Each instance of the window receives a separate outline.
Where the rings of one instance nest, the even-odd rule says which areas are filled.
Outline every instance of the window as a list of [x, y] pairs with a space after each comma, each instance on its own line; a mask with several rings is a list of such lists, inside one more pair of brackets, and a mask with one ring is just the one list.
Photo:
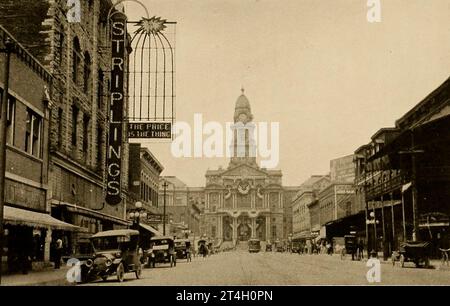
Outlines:
[[216, 226], [212, 226], [211, 229], [211, 235], [212, 237], [216, 237]]
[[90, 96], [91, 84], [91, 60], [90, 56], [88, 52], [85, 52], [84, 67], [84, 74], [83, 79], [84, 91], [86, 95]]
[[73, 104], [72, 109], [72, 137], [71, 142], [73, 146], [76, 146], [77, 144], [77, 138], [78, 120], [78, 116], [79, 110], [77, 106]]
[[97, 130], [97, 164], [100, 169], [101, 169], [102, 165], [103, 147], [102, 148], [103, 143], [102, 139], [103, 135], [103, 129], [100, 127], [98, 127]]
[[[9, 95], [8, 98], [7, 108], [6, 112], [7, 112], [6, 134], [7, 135], [6, 139], [6, 143], [10, 145], [14, 145], [15, 125], [15, 110], [16, 100], [13, 96]], [[3, 100], [3, 91], [0, 87], [0, 106], [1, 108], [1, 103]]]
[[272, 235], [271, 233], [272, 239], [276, 239], [277, 237], [277, 230], [276, 225], [273, 225], [272, 228]]
[[89, 127], [90, 119], [88, 115], [84, 115], [83, 118], [83, 150], [85, 154], [86, 158], [88, 156], [89, 146]]
[[63, 110], [64, 109], [60, 108], [58, 110], [58, 132], [57, 137], [58, 135], [57, 144], [58, 148], [60, 148], [62, 147], [63, 139]]
[[72, 73], [73, 73], [72, 78], [75, 84], [78, 84], [79, 80], [78, 76], [79, 72], [79, 66], [81, 62], [81, 50], [79, 41], [77, 37], [75, 37], [73, 41], [73, 46]]
[[98, 85], [97, 98], [98, 108], [101, 110], [103, 106], [103, 102], [104, 86], [104, 78], [103, 71], [100, 69], [98, 72]]
[[42, 122], [42, 118], [30, 109], [27, 109], [26, 131], [25, 136], [25, 150], [26, 152], [35, 156], [41, 158], [41, 136]]
[[60, 32], [59, 33], [58, 50], [59, 56], [58, 60], [60, 65], [62, 62], [63, 55], [64, 49], [64, 45], [65, 37], [63, 32], [62, 31]]

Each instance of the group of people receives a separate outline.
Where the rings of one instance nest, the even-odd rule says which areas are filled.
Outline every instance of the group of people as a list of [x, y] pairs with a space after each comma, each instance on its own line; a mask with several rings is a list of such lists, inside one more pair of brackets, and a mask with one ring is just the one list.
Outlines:
[[297, 248], [297, 252], [300, 254], [329, 254], [329, 255], [333, 254], [333, 248], [331, 243], [329, 242], [319, 242], [311, 241], [311, 242], [307, 244], [307, 243], [302, 244]]

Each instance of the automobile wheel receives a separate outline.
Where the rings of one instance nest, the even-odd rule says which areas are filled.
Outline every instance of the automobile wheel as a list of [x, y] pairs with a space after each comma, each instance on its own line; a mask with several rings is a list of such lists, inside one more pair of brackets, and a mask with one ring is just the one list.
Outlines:
[[142, 266], [139, 262], [136, 270], [135, 273], [137, 279], [140, 279], [142, 274]]
[[121, 282], [125, 281], [124, 280], [124, 275], [125, 273], [124, 268], [122, 263], [120, 263], [117, 268], [116, 272], [118, 281]]
[[400, 258], [400, 262], [402, 269], [404, 266], [405, 259], [404, 255], [401, 255]]

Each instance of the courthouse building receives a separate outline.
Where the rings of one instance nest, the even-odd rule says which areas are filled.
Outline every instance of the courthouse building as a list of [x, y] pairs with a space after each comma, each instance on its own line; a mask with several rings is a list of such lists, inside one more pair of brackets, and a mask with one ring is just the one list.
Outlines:
[[[214, 170], [207, 170], [206, 175], [206, 185], [204, 189], [205, 198], [203, 234], [215, 240], [217, 244], [225, 243], [229, 244], [256, 238], [262, 241], [273, 241], [286, 239], [292, 232], [292, 225], [286, 226], [285, 208], [291, 205], [291, 200], [297, 191], [298, 187], [283, 187], [282, 182], [282, 172], [278, 170], [268, 170], [257, 166], [255, 155], [250, 153], [256, 152], [256, 147], [249, 136], [249, 131], [245, 129], [245, 141], [240, 142], [237, 138], [241, 136], [237, 128], [233, 130], [233, 141], [231, 151], [233, 155], [226, 169], [221, 168]], [[235, 105], [234, 124], [247, 124], [252, 122], [253, 118], [250, 103], [243, 92], [238, 98]]]

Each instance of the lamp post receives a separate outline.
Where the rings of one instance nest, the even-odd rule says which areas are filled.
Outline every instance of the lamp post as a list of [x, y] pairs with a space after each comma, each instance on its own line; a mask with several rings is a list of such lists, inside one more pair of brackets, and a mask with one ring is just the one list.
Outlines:
[[4, 40], [4, 47], [0, 49], [0, 53], [5, 53], [4, 65], [3, 69], [4, 75], [3, 79], [4, 85], [2, 99], [1, 109], [0, 132], [1, 141], [0, 142], [0, 283], [1, 285], [2, 274], [3, 252], [3, 245], [4, 229], [3, 225], [4, 217], [4, 205], [5, 183], [6, 159], [6, 129], [7, 113], [7, 109], [9, 86], [10, 62], [11, 55], [14, 51], [14, 43], [8, 36]]
[[168, 185], [166, 181], [164, 179], [163, 188], [163, 235], [167, 234], [166, 233], [166, 192]]
[[371, 256], [373, 257], [377, 257], [377, 234], [376, 225], [379, 224], [379, 220], [376, 220], [376, 216], [374, 211], [372, 211], [371, 213], [370, 211], [369, 217], [366, 221], [366, 223], [367, 225], [372, 224], [374, 225], [374, 234], [373, 247], [371, 252], [370, 253]]
[[139, 229], [139, 225], [140, 219], [141, 217], [145, 219], [147, 216], [147, 212], [142, 207], [142, 202], [138, 201], [135, 204], [135, 209], [129, 213], [129, 219], [133, 220], [133, 228], [138, 229]]

